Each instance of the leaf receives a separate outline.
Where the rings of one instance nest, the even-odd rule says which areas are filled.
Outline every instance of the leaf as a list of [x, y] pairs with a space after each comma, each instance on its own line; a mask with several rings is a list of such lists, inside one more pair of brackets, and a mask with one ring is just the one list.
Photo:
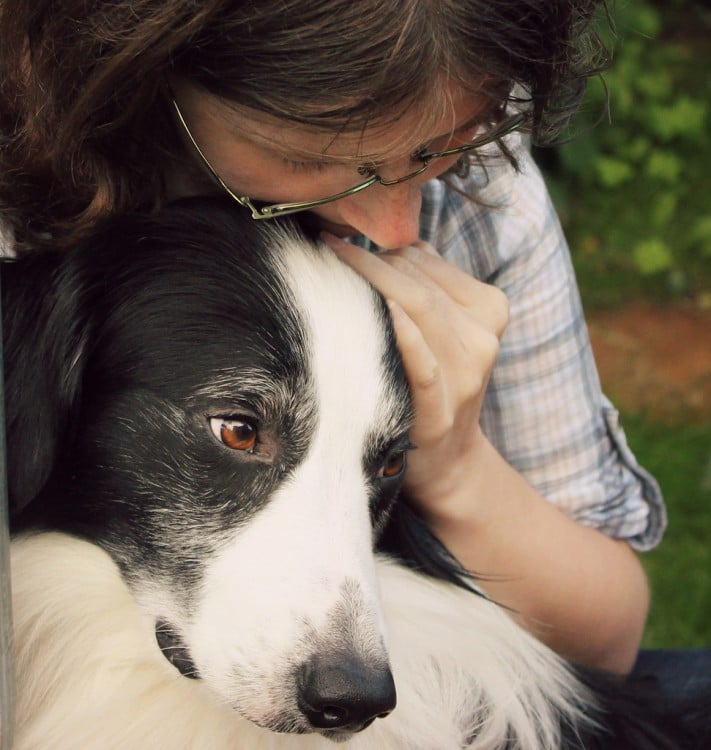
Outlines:
[[642, 240], [635, 245], [633, 249], [633, 259], [640, 272], [645, 275], [649, 275], [668, 270], [673, 266], [673, 257], [671, 252], [667, 245], [660, 238], [651, 238], [646, 240]]
[[599, 156], [595, 163], [595, 168], [600, 182], [604, 187], [611, 188], [615, 188], [632, 179], [634, 175], [634, 171], [631, 165], [625, 161], [613, 157]]
[[673, 91], [673, 82], [672, 77], [668, 71], [652, 69], [645, 73], [639, 75], [635, 82], [638, 92], [651, 99], [661, 100], [669, 96]]
[[681, 159], [671, 152], [659, 150], [654, 150], [649, 156], [645, 170], [648, 177], [662, 181], [668, 184], [673, 184], [678, 182], [682, 172], [683, 166]]
[[639, 162], [647, 155], [651, 146], [651, 140], [642, 134], [627, 141], [625, 149], [625, 156], [634, 162]]
[[678, 196], [673, 192], [669, 191], [665, 191], [656, 196], [650, 218], [655, 226], [660, 228], [664, 227], [670, 223], [676, 214], [678, 203]]
[[707, 109], [704, 102], [695, 100], [686, 95], [681, 95], [670, 105], [659, 105], [648, 108], [648, 124], [653, 133], [665, 143], [675, 138], [685, 138], [695, 143], [706, 138], [706, 129]]

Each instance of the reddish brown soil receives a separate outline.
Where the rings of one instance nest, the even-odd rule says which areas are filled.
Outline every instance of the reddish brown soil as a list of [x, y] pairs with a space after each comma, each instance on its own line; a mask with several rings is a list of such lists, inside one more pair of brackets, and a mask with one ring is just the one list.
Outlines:
[[711, 416], [711, 311], [681, 306], [657, 306], [639, 302], [618, 310], [596, 311], [588, 314], [588, 325], [604, 389], [618, 406], [625, 409], [646, 412], [651, 416], [663, 419], [708, 420]]

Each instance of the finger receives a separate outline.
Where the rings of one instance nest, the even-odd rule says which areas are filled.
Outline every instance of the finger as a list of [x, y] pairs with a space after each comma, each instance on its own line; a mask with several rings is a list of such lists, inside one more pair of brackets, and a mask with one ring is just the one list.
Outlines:
[[396, 300], [411, 317], [416, 316], [422, 318], [433, 314], [438, 306], [445, 306], [455, 303], [444, 290], [417, 266], [406, 258], [386, 253], [372, 253], [342, 240], [329, 237], [329, 244], [339, 257], [363, 276], [372, 284], [388, 299]]
[[424, 439], [423, 428], [427, 428], [427, 436], [430, 440], [436, 435], [444, 434], [452, 427], [446, 385], [442, 369], [437, 358], [430, 348], [424, 336], [417, 326], [397, 302], [389, 299], [388, 303], [399, 349], [412, 395], [415, 414], [415, 426], [413, 430], [413, 441], [420, 446]]
[[385, 261], [402, 274], [397, 281], [398, 296], [396, 300], [424, 337], [444, 372], [450, 396], [470, 390], [476, 373], [488, 372], [498, 355], [500, 334], [504, 325], [493, 315], [479, 315], [453, 301], [449, 296], [417, 267], [410, 264], [408, 260], [397, 257]]
[[407, 326], [402, 335], [409, 335], [415, 352], [416, 336], [422, 339], [419, 349], [423, 352], [421, 361], [416, 361], [416, 353], [409, 358], [407, 364], [414, 382], [420, 383], [423, 394], [432, 392], [428, 386], [430, 359], [438, 364], [442, 387], [450, 398], [460, 398], [472, 390], [476, 373], [487, 372], [491, 365], [490, 351], [498, 348], [497, 335], [454, 301], [424, 273], [406, 259], [393, 256], [387, 260], [345, 243], [336, 250], [342, 258], [374, 284], [387, 299], [396, 301], [415, 329], [411, 333]]
[[[381, 256], [386, 262], [393, 257], [401, 258], [409, 262], [438, 286], [455, 301], [467, 310], [486, 327], [500, 337], [508, 322], [509, 307], [507, 298], [501, 290], [494, 286], [480, 281], [442, 258], [430, 244], [421, 241], [412, 245], [396, 250], [388, 251]], [[400, 269], [405, 271], [404, 265]]]
[[[437, 308], [447, 310], [446, 299], [456, 302], [484, 326], [500, 338], [508, 321], [508, 302], [502, 292], [493, 286], [476, 280], [472, 276], [442, 259], [430, 244], [422, 241], [402, 249], [375, 254], [361, 249], [335, 237], [329, 237], [329, 243], [341, 259], [364, 276], [385, 296], [397, 300], [418, 324], [425, 327]], [[388, 272], [384, 266], [389, 266], [395, 273]], [[452, 313], [448, 312], [446, 317], [451, 318]]]

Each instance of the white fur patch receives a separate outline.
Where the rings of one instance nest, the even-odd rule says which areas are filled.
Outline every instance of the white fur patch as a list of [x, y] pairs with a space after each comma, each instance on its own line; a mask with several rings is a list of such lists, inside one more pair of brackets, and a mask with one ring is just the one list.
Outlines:
[[[213, 698], [201, 682], [182, 678], [158, 652], [153, 637], [112, 560], [100, 548], [62, 534], [47, 533], [13, 541], [12, 554], [18, 713], [15, 750], [326, 750], [334, 745], [319, 735], [282, 735], [259, 728]], [[493, 750], [503, 746], [525, 750], [557, 750], [559, 714], [584, 722], [577, 707], [587, 698], [562, 662], [492, 603], [440, 582], [427, 580], [386, 560], [376, 562], [385, 617], [390, 636], [390, 658], [399, 694], [396, 710], [340, 746], [347, 750]], [[476, 731], [476, 736], [467, 746], [466, 739]]]
[[[316, 427], [305, 458], [249, 523], [235, 530], [233, 537], [207, 562], [194, 613], [170, 615], [182, 636], [201, 677], [220, 699], [260, 726], [279, 728], [285, 724], [294, 730], [310, 729], [297, 703], [295, 676], [298, 665], [332, 645], [355, 656], [368, 666], [388, 664], [372, 552], [373, 542], [369, 504], [370, 478], [364, 475], [363, 457], [374, 436], [391, 437], [396, 428], [401, 429], [402, 406], [394, 401], [382, 365], [387, 347], [373, 289], [325, 248], [320, 253], [287, 235], [281, 241], [273, 262], [294, 296], [306, 343], [306, 365], [317, 412]], [[334, 622], [334, 611], [341, 610], [341, 622]]]

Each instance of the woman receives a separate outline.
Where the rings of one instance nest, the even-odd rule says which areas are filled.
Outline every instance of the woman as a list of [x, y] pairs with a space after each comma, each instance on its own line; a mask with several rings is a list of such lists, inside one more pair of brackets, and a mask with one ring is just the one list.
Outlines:
[[[485, 578], [488, 593], [514, 611], [524, 625], [567, 658], [597, 667], [626, 673], [635, 661], [648, 607], [648, 589], [636, 552], [658, 543], [665, 523], [659, 489], [628, 452], [614, 412], [600, 392], [565, 243], [539, 174], [515, 130], [544, 143], [564, 128], [583, 91], [585, 77], [597, 71], [604, 56], [588, 27], [597, 3], [587, 0], [346, 0], [125, 0], [44, 2], [15, 0], [0, 4], [1, 121], [0, 212], [16, 253], [47, 245], [70, 247], [108, 214], [159, 205], [177, 196], [227, 190], [259, 221], [269, 214], [308, 210], [338, 254], [375, 284], [388, 299], [417, 408], [407, 489], [423, 516], [464, 566]], [[344, 238], [381, 249], [370, 254]]]

